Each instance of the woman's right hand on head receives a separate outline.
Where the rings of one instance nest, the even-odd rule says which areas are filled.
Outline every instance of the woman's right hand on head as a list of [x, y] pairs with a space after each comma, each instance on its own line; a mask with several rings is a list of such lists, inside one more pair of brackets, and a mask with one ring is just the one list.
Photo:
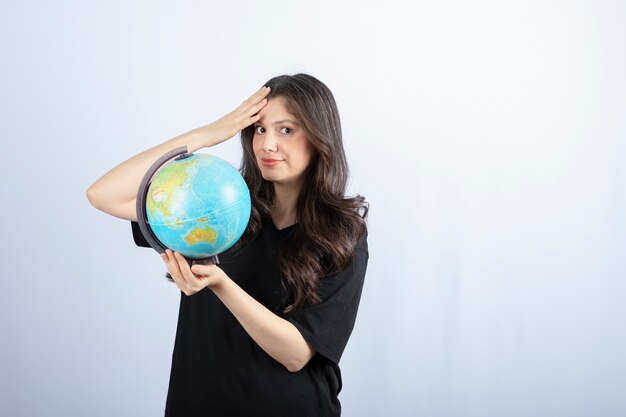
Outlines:
[[262, 87], [253, 94], [247, 99], [243, 101], [241, 105], [229, 113], [212, 123], [199, 129], [206, 131], [207, 140], [211, 143], [205, 143], [204, 146], [214, 146], [231, 138], [239, 132], [259, 119], [258, 113], [269, 101], [265, 98], [270, 91], [270, 87]]

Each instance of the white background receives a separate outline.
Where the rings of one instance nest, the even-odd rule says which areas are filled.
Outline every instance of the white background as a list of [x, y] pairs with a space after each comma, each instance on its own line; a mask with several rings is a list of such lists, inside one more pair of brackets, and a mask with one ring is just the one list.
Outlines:
[[[155, 251], [134, 246], [129, 223], [93, 209], [85, 197], [88, 186], [117, 164], [142, 151], [227, 114], [274, 75], [306, 72], [320, 79], [333, 91], [339, 108], [351, 175], [349, 195], [363, 194], [370, 203], [369, 266], [356, 325], [341, 362], [344, 386], [340, 396], [344, 416], [511, 416], [621, 416], [626, 414], [626, 302], [626, 169], [626, 4], [622, 1], [326, 1], [212, 2], [190, 1], [4, 1], [0, 18], [0, 87], [2, 275], [0, 298], [0, 414], [8, 416], [162, 416], [166, 397], [180, 292], [163, 278], [164, 265]], [[238, 166], [241, 154], [238, 135], [210, 151]]]

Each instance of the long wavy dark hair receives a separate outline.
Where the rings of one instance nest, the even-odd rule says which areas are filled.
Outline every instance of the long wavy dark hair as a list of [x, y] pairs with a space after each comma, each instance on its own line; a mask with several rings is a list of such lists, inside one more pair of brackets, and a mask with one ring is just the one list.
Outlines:
[[[334, 96], [326, 85], [312, 76], [304, 73], [292, 75], [282, 75], [272, 78], [264, 84], [272, 88], [267, 98], [284, 97], [287, 110], [299, 121], [315, 151], [305, 175], [305, 181], [297, 202], [296, 211], [296, 222], [300, 224], [278, 251], [278, 265], [281, 273], [282, 287], [287, 297], [283, 313], [294, 311], [308, 304], [318, 304], [321, 300], [318, 293], [320, 281], [325, 276], [342, 270], [348, 266], [359, 242], [367, 232], [367, 216], [369, 204], [361, 194], [350, 198], [345, 196], [349, 170], [344, 151], [340, 119]], [[241, 238], [228, 252], [255, 240], [267, 222], [272, 221], [271, 210], [274, 203], [274, 187], [272, 182], [263, 179], [252, 148], [252, 139], [256, 130], [252, 124], [241, 131], [243, 154], [240, 172], [250, 189], [252, 206], [249, 223]]]

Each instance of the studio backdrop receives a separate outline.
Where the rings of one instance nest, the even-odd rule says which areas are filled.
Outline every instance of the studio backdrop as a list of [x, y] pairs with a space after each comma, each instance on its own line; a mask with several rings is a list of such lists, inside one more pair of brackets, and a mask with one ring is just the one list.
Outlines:
[[[362, 194], [369, 202], [369, 263], [356, 324], [341, 361], [343, 388], [339, 396], [345, 417], [393, 416], [463, 417], [626, 416], [626, 253], [626, 6], [620, 1], [270, 1], [84, 1], [5, 1], [0, 14], [0, 89], [2, 269], [0, 308], [0, 416], [159, 416], [165, 404], [181, 292], [163, 277], [166, 268], [156, 252], [135, 246], [129, 222], [95, 210], [86, 198], [86, 189], [108, 170], [143, 150], [224, 116], [274, 75], [304, 72], [317, 77], [332, 90], [340, 112], [344, 144], [350, 168], [349, 195]], [[197, 151], [219, 156], [238, 167], [242, 156], [238, 136], [213, 148]]]

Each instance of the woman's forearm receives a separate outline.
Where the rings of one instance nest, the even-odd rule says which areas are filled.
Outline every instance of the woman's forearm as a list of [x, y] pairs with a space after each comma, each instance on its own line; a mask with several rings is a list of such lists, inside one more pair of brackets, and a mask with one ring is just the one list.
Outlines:
[[282, 364], [291, 372], [297, 372], [304, 366], [315, 353], [314, 349], [310, 347], [296, 327], [288, 321], [278, 316], [247, 293], [233, 281], [230, 277], [226, 277], [220, 284], [211, 288], [224, 304], [233, 314], [251, 337], [267, 354]]
[[105, 212], [114, 207], [118, 207], [136, 199], [140, 182], [150, 166], [160, 157], [169, 151], [182, 146], [187, 146], [190, 153], [203, 147], [212, 146], [214, 132], [207, 125], [190, 131], [144, 151], [117, 165], [92, 184], [87, 191], [87, 197], [93, 206]]

